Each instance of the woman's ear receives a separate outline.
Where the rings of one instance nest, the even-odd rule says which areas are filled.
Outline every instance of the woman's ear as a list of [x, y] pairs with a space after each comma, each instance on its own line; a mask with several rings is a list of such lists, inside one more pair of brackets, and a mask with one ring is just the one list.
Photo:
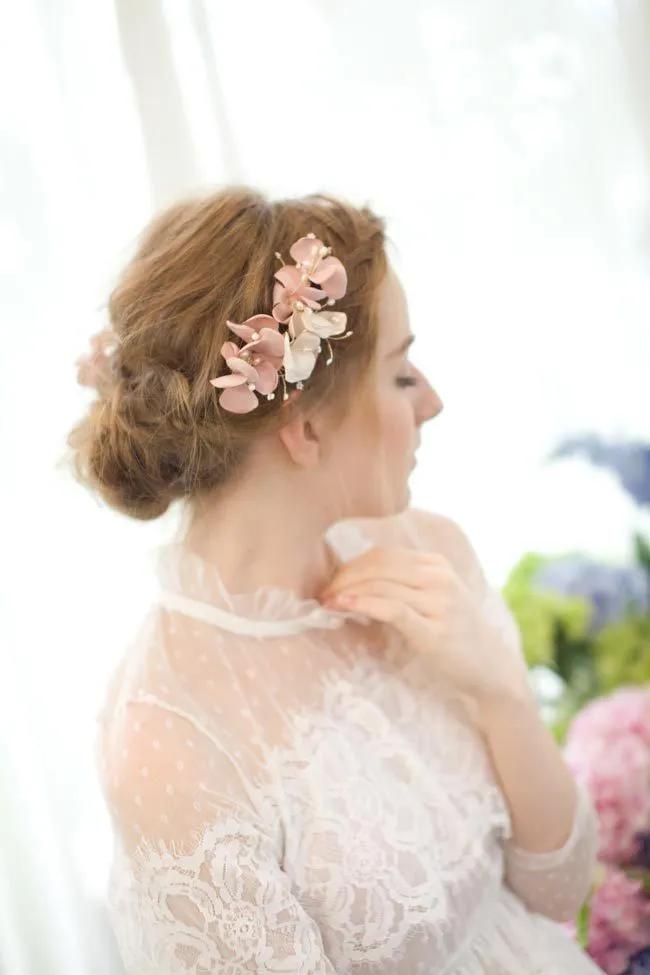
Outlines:
[[280, 429], [279, 436], [282, 443], [293, 462], [299, 466], [309, 468], [317, 468], [322, 456], [322, 447], [313, 422], [303, 415], [298, 414]]

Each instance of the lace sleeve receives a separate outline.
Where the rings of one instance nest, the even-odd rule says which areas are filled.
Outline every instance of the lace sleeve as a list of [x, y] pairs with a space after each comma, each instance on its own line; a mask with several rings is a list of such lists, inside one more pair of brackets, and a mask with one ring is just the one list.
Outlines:
[[119, 745], [120, 760], [110, 767], [110, 804], [120, 850], [113, 872], [110, 903], [112, 919], [128, 975], [234, 975], [275, 972], [334, 975], [335, 969], [326, 957], [318, 927], [293, 895], [290, 879], [281, 869], [277, 833], [272, 817], [254, 807], [238, 771], [188, 719], [158, 706], [139, 704], [128, 706], [128, 730]]

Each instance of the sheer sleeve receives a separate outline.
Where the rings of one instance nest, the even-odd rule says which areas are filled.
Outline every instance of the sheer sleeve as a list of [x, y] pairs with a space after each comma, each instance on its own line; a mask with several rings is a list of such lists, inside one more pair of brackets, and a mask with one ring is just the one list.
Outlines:
[[[519, 848], [510, 840], [505, 845], [506, 881], [529, 909], [558, 921], [570, 920], [575, 917], [588, 893], [592, 881], [598, 843], [596, 818], [591, 801], [582, 788], [576, 782], [577, 798], [576, 811], [570, 837], [561, 849], [546, 853], [530, 853]], [[520, 633], [513, 616], [501, 594], [495, 590], [489, 590], [486, 598], [485, 609], [491, 620], [501, 631], [504, 645], [518, 656], [522, 656]]]
[[270, 802], [268, 808], [253, 798], [234, 756], [227, 758], [191, 719], [160, 704], [129, 704], [119, 753], [110, 771], [110, 807], [120, 848], [112, 884], [112, 914], [128, 975], [203, 975], [275, 972], [332, 975], [335, 970], [326, 956], [318, 927], [293, 896], [291, 883], [281, 866], [281, 834]]
[[[505, 881], [530, 910], [558, 921], [570, 920], [575, 917], [588, 893], [592, 881], [597, 849], [597, 825], [595, 813], [588, 795], [576, 783], [577, 797], [576, 811], [570, 837], [561, 849], [547, 853], [531, 853], [516, 846], [511, 839], [504, 841]], [[498, 631], [505, 652], [510, 652], [523, 670], [525, 666], [519, 628], [502, 594], [488, 584], [478, 557], [461, 529], [452, 521], [439, 517], [434, 518], [420, 512], [412, 512], [411, 517], [420, 543], [442, 552], [481, 601], [484, 613], [493, 628]]]
[[531, 853], [521, 849], [509, 840], [505, 846], [506, 882], [530, 910], [558, 921], [573, 920], [587, 896], [592, 881], [597, 845], [597, 833], [595, 816], [590, 800], [584, 791], [578, 787], [578, 804], [570, 837], [561, 849], [546, 853]]

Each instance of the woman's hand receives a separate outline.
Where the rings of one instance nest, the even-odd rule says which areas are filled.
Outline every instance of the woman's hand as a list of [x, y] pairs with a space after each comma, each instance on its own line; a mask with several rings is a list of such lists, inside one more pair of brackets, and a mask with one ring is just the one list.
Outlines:
[[527, 692], [526, 667], [501, 642], [497, 631], [491, 628], [481, 609], [479, 596], [470, 590], [443, 556], [402, 549], [374, 548], [360, 557], [342, 566], [321, 595], [321, 600], [329, 608], [356, 612], [373, 620], [394, 626], [403, 636], [413, 650], [430, 660], [440, 678], [481, 704]]

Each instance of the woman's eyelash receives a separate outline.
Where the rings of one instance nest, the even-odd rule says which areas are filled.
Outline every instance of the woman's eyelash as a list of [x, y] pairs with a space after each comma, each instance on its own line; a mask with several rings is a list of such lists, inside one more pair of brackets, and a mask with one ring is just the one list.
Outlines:
[[396, 382], [398, 386], [402, 388], [415, 386], [418, 383], [415, 377], [410, 376], [408, 377], [398, 377]]

